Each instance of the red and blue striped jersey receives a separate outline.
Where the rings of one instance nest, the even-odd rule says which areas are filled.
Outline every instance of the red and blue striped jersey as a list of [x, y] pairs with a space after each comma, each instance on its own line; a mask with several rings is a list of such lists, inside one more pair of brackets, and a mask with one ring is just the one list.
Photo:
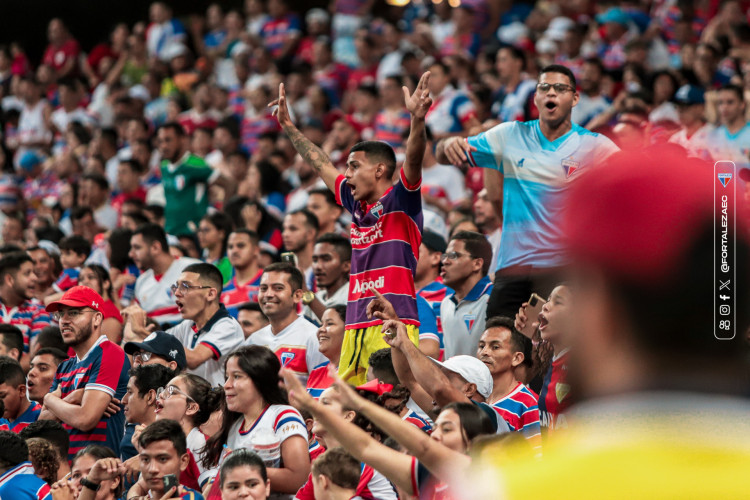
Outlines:
[[442, 360], [444, 352], [443, 331], [442, 322], [440, 316], [441, 303], [446, 296], [455, 293], [452, 289], [444, 284], [442, 277], [439, 276], [436, 280], [430, 283], [418, 291], [417, 294], [427, 301], [435, 313], [437, 324], [438, 339], [440, 343], [440, 360]]
[[57, 280], [53, 285], [53, 288], [58, 292], [63, 292], [74, 286], [78, 286], [78, 281], [80, 270], [80, 268], [68, 268], [64, 269], [62, 273]]
[[50, 486], [37, 476], [31, 463], [27, 461], [20, 464], [8, 470], [0, 476], [0, 498], [5, 498], [9, 500], [52, 500], [52, 496]]
[[268, 112], [264, 110], [257, 116], [246, 116], [242, 119], [241, 126], [241, 145], [244, 150], [251, 154], [256, 151], [258, 141], [261, 135], [267, 132], [278, 131], [279, 129], [278, 121]]
[[238, 284], [235, 271], [233, 268], [232, 273], [232, 278], [223, 289], [221, 296], [221, 301], [225, 306], [230, 315], [236, 319], [238, 316], [238, 307], [243, 304], [249, 302], [258, 302], [258, 294], [261, 278], [263, 273], [262, 269], [258, 271], [257, 275], [244, 284]]
[[[58, 367], [51, 390], [61, 389], [61, 399], [77, 389], [94, 390], [102, 391], [114, 398], [121, 399], [125, 395], [130, 363], [122, 348], [108, 340], [106, 336], [102, 335], [88, 353], [80, 360], [74, 356], [61, 363]], [[111, 449], [119, 456], [120, 443], [124, 432], [124, 412], [119, 412], [109, 417], [103, 416], [93, 430], [87, 431], [77, 429], [63, 422], [63, 426], [69, 431], [70, 437], [69, 459], [72, 460], [76, 453], [90, 444], [99, 444]]]
[[421, 180], [414, 185], [408, 184], [402, 169], [398, 182], [386, 191], [380, 199], [369, 207], [365, 201], [356, 201], [342, 174], [337, 178], [335, 193], [337, 203], [352, 213], [351, 235], [352, 251], [350, 281], [346, 318], [346, 329], [360, 329], [383, 323], [378, 318], [368, 319], [366, 313], [367, 304], [375, 297], [372, 289], [376, 289], [392, 303], [398, 315], [405, 324], [419, 325], [414, 278], [421, 240], [423, 221], [420, 187]]
[[323, 362], [311, 371], [308, 378], [306, 390], [315, 400], [319, 399], [322, 393], [334, 383], [334, 379], [329, 376], [328, 369], [330, 361]]
[[308, 445], [308, 449], [311, 461], [313, 461], [320, 455], [326, 451], [324, 447], [315, 439], [311, 444]]
[[23, 334], [24, 346], [24, 352], [28, 353], [31, 340], [39, 334], [43, 328], [51, 325], [51, 317], [45, 310], [44, 306], [34, 300], [32, 301], [25, 301], [19, 306], [9, 309], [0, 301], [0, 323], [10, 324], [19, 328]]
[[432, 427], [428, 421], [414, 411], [411, 410], [401, 418], [403, 420], [415, 426], [421, 430], [429, 434], [432, 432]]
[[537, 395], [523, 384], [520, 381], [511, 392], [500, 400], [492, 404], [493, 409], [506, 421], [512, 431], [520, 431], [529, 442], [534, 449], [536, 453], [541, 454], [541, 431]]
[[374, 140], [385, 142], [395, 149], [402, 147], [405, 141], [404, 134], [410, 130], [411, 122], [411, 114], [404, 108], [397, 111], [382, 110], [375, 116], [374, 125]]
[[15, 433], [19, 433], [30, 424], [37, 421], [39, 414], [41, 413], [42, 407], [38, 402], [31, 402], [28, 408], [15, 420], [8, 423], [8, 430]]
[[568, 383], [568, 368], [569, 352], [566, 348], [554, 358], [545, 376], [540, 394], [539, 401], [540, 422], [544, 433], [558, 429], [567, 427], [564, 411], [571, 405], [570, 386]]
[[300, 18], [296, 14], [290, 13], [279, 19], [272, 19], [266, 22], [261, 29], [260, 37], [263, 41], [265, 47], [270, 53], [273, 58], [277, 58], [281, 57], [284, 44], [294, 35], [300, 35], [302, 30]]

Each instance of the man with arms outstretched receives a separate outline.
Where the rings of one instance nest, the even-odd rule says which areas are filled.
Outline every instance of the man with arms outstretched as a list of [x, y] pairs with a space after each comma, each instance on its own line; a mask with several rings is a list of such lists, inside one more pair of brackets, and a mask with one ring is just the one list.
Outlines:
[[432, 103], [428, 89], [429, 71], [422, 76], [414, 93], [410, 95], [407, 89], [403, 89], [407, 108], [411, 114], [411, 126], [406, 151], [406, 159], [396, 184], [392, 181], [396, 168], [396, 161], [393, 149], [384, 142], [366, 141], [355, 144], [349, 153], [345, 175], [340, 174], [325, 153], [302, 134], [293, 124], [288, 112], [284, 84], [280, 85], [278, 99], [268, 105], [278, 107], [274, 112], [281, 126], [300, 154], [318, 173], [326, 184], [335, 194], [337, 202], [352, 214], [351, 240], [352, 250], [350, 281], [345, 335], [339, 367], [340, 376], [354, 385], [365, 383], [369, 357], [372, 352], [388, 346], [382, 339], [382, 321], [377, 318], [368, 319], [366, 312], [367, 305], [374, 297], [373, 290], [377, 289], [393, 303], [399, 316], [407, 326], [409, 338], [417, 344], [419, 322], [415, 297], [414, 276], [418, 257], [423, 221], [420, 190], [422, 165], [426, 142], [424, 118]]

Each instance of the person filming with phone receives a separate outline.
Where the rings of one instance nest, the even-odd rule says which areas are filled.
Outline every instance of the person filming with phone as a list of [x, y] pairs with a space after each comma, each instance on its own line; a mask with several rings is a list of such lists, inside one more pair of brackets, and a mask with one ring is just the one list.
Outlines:
[[[171, 420], [159, 420], [148, 426], [139, 437], [141, 469], [142, 473], [141, 478], [128, 492], [127, 499], [154, 499], [167, 500], [171, 499], [192, 500], [204, 500], [201, 493], [179, 484], [180, 474], [188, 467], [189, 459], [185, 435], [178, 422]], [[94, 500], [102, 483], [121, 476], [126, 472], [125, 467], [118, 458], [106, 458], [97, 461], [89, 472], [86, 478], [81, 479], [81, 493], [77, 500]]]

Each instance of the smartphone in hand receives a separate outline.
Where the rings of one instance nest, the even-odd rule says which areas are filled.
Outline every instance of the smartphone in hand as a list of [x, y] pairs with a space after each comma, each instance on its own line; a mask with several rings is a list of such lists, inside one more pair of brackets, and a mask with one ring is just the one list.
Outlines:
[[546, 300], [536, 293], [532, 293], [528, 302], [528, 305], [526, 309], [526, 317], [527, 319], [525, 327], [521, 331], [526, 337], [532, 338], [538, 325], [538, 317], [546, 301]]
[[163, 477], [164, 492], [167, 493], [171, 488], [176, 487], [178, 486], [178, 482], [175, 474], [168, 474], [164, 476]]

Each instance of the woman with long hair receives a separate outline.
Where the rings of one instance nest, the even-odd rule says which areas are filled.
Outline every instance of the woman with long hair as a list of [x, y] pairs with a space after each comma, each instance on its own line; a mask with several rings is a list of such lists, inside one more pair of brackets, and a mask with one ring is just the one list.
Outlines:
[[200, 430], [200, 426], [207, 422], [214, 412], [224, 407], [224, 391], [220, 386], [212, 387], [209, 382], [197, 375], [186, 373], [173, 378], [157, 395], [156, 411], [156, 420], [169, 419], [179, 422], [186, 436], [187, 446], [191, 454], [191, 462], [187, 469], [181, 476], [181, 483], [186, 486], [198, 490], [204, 485], [211, 475], [207, 466], [204, 453], [206, 449], [207, 438]]
[[108, 338], [112, 342], [119, 345], [122, 340], [123, 324], [123, 319], [116, 305], [112, 284], [109, 272], [103, 266], [96, 264], [86, 264], [81, 270], [79, 276], [79, 284], [90, 288], [97, 292], [105, 301], [100, 307], [103, 314], [102, 331]]
[[310, 394], [317, 399], [323, 391], [333, 383], [333, 379], [328, 374], [328, 367], [332, 366], [337, 369], [339, 363], [343, 341], [345, 328], [345, 324], [346, 306], [340, 305], [336, 305], [326, 309], [321, 319], [322, 323], [317, 332], [317, 338], [319, 342], [319, 351], [329, 360], [316, 367], [311, 371], [307, 381], [307, 389]]
[[232, 451], [240, 448], [257, 449], [259, 445], [270, 447], [269, 456], [263, 458], [273, 465], [268, 467], [268, 476], [275, 498], [291, 498], [303, 484], [310, 471], [310, 460], [308, 450], [308, 435], [304, 420], [297, 410], [289, 405], [286, 393], [279, 385], [280, 361], [270, 349], [260, 346], [245, 346], [227, 356], [225, 367], [226, 381], [224, 385], [227, 409], [222, 430], [209, 440], [206, 449], [206, 463], [214, 465], [218, 463], [224, 443]]
[[225, 284], [231, 279], [232, 273], [232, 266], [226, 254], [229, 235], [232, 231], [233, 227], [232, 219], [227, 215], [221, 212], [214, 213], [205, 215], [201, 220], [199, 225], [198, 234], [199, 243], [203, 251], [202, 259], [206, 262], [214, 265], [220, 270]]

